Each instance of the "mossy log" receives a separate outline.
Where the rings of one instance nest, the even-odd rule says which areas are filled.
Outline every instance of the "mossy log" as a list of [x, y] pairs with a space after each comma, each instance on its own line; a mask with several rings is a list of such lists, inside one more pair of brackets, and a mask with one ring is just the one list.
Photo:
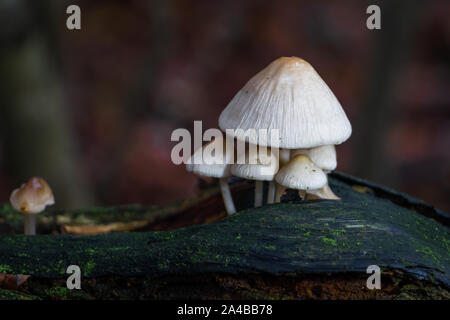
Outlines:
[[[330, 178], [330, 185], [342, 201], [287, 201], [254, 209], [250, 207], [253, 200], [252, 183], [238, 182], [232, 188], [239, 212], [226, 218], [217, 190], [209, 191], [200, 199], [171, 206], [168, 219], [163, 219], [162, 208], [124, 207], [125, 216], [146, 218], [155, 223], [156, 216], [160, 217], [159, 224], [153, 224], [154, 229], [172, 225], [167, 220], [179, 220], [188, 215], [205, 217], [192, 223], [215, 222], [166, 231], [124, 232], [95, 235], [40, 235], [36, 236], [6, 235], [0, 237], [0, 272], [32, 275], [22, 290], [28, 295], [51, 299], [138, 298], [333, 298], [339, 299], [384, 298], [439, 298], [450, 299], [450, 241], [447, 214], [421, 201], [360, 179], [337, 173]], [[80, 266], [83, 277], [82, 291], [65, 289], [66, 267], [73, 264]], [[369, 265], [381, 266], [382, 290], [368, 290], [365, 285], [368, 277], [366, 270]], [[102, 209], [115, 214], [114, 222], [120, 217], [120, 209]], [[5, 218], [13, 214], [6, 206], [0, 213]], [[95, 215], [95, 209], [84, 213]]]

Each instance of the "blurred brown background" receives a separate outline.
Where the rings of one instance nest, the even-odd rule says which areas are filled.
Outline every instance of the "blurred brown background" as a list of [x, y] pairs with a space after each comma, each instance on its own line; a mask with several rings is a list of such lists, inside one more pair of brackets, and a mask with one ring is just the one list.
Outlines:
[[[357, 175], [408, 193], [450, 212], [450, 100], [449, 95], [450, 1], [242, 1], [178, 0], [156, 1], [40, 1], [8, 0], [0, 3], [0, 202], [7, 202], [11, 190], [34, 174], [44, 177], [54, 189], [58, 207], [77, 207], [131, 203], [162, 204], [194, 194], [199, 186], [196, 177], [185, 172], [185, 167], [172, 165], [170, 158], [172, 130], [181, 127], [192, 129], [194, 120], [203, 120], [204, 129], [216, 127], [219, 114], [233, 96], [255, 73], [280, 56], [300, 56], [313, 65], [341, 102], [353, 126], [352, 138], [338, 147], [338, 170]], [[82, 30], [70, 31], [66, 29], [66, 8], [70, 3], [81, 6]], [[366, 29], [366, 9], [371, 3], [381, 6], [382, 30]]]

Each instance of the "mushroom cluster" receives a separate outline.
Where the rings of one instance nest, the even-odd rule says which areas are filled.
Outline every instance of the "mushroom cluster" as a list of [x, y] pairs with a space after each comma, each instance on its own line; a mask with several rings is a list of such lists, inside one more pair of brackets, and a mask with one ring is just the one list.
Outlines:
[[[258, 148], [267, 148], [270, 162], [260, 163], [258, 156], [238, 154], [237, 159], [245, 157], [248, 162], [231, 164], [228, 161], [223, 170], [227, 177], [232, 175], [248, 179], [255, 180], [255, 206], [262, 206], [262, 181], [270, 181], [267, 203], [279, 202], [282, 194], [286, 188], [299, 190], [299, 195], [304, 199], [339, 199], [333, 192], [328, 184], [327, 174], [337, 167], [335, 146], [345, 141], [350, 137], [352, 130], [350, 122], [335, 95], [309, 63], [297, 57], [282, 57], [274, 61], [248, 81], [224, 109], [219, 118], [219, 126], [222, 131], [227, 132], [227, 138], [243, 141]], [[259, 139], [261, 130], [278, 130], [278, 140]], [[253, 130], [254, 134], [248, 134], [248, 130]], [[192, 170], [200, 174], [206, 173]], [[207, 173], [210, 176], [218, 176]]]

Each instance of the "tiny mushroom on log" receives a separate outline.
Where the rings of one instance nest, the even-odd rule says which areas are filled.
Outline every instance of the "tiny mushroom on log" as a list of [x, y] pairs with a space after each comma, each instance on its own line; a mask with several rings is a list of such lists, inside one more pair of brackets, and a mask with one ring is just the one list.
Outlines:
[[[231, 177], [230, 163], [232, 163], [231, 154], [227, 154], [225, 151], [226, 140], [222, 137], [218, 137], [212, 141], [195, 151], [190, 158], [186, 167], [187, 171], [192, 172], [198, 175], [202, 176], [218, 178], [219, 180], [220, 188], [226, 211], [228, 215], [234, 214], [236, 211], [229, 186], [228, 182], [228, 178]], [[218, 152], [222, 151], [222, 154], [212, 155], [212, 152], [203, 152], [206, 150], [214, 150], [214, 152]], [[200, 159], [199, 163], [195, 163], [197, 158]]]
[[[309, 63], [297, 57], [282, 57], [274, 61], [248, 81], [244, 86], [234, 97], [222, 112], [219, 118], [219, 126], [222, 130], [233, 129], [230, 133], [237, 139], [251, 143], [280, 149], [279, 165], [282, 170], [291, 157], [291, 149], [309, 149], [309, 156], [314, 158], [317, 151], [320, 155], [324, 150], [330, 153], [334, 153], [334, 146], [346, 141], [351, 135], [352, 127], [338, 100], [328, 86]], [[279, 140], [275, 143], [271, 140], [260, 141], [259, 134], [260, 129], [271, 130], [279, 130]], [[268, 204], [272, 202], [270, 197], [273, 184], [269, 188]], [[247, 135], [247, 130], [256, 130], [255, 134]], [[328, 167], [336, 167], [332, 163], [335, 159], [325, 165]], [[277, 189], [285, 190], [283, 186], [277, 186]], [[322, 150], [317, 147], [327, 146]], [[280, 191], [276, 191], [280, 196]]]
[[24, 233], [27, 235], [36, 235], [36, 215], [44, 210], [46, 206], [52, 205], [55, 203], [53, 194], [51, 188], [43, 178], [34, 177], [29, 179], [27, 183], [21, 185], [21, 187], [13, 191], [10, 197], [10, 202], [13, 208], [21, 213], [25, 214]]

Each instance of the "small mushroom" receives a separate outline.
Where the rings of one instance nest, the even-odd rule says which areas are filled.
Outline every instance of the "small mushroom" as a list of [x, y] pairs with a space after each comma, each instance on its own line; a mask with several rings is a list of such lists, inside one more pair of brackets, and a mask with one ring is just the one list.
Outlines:
[[24, 214], [25, 214], [24, 233], [27, 235], [36, 235], [36, 215], [44, 210], [46, 206], [51, 205], [55, 203], [53, 194], [51, 188], [43, 178], [34, 177], [29, 179], [27, 183], [21, 185], [21, 187], [13, 191], [10, 197], [10, 202], [14, 209]]
[[[201, 176], [219, 178], [219, 184], [226, 211], [228, 215], [234, 214], [236, 211], [228, 183], [228, 178], [231, 177], [230, 165], [231, 161], [231, 155], [227, 155], [225, 151], [225, 145], [223, 137], [220, 137], [215, 139], [196, 151], [192, 155], [186, 167], [187, 170]], [[223, 152], [223, 156], [220, 163], [214, 163], [214, 160], [211, 154], [206, 153], [206, 160], [203, 156], [203, 162], [199, 164], [192, 163], [194, 160], [197, 153], [203, 153], [203, 150], [208, 146], [214, 149], [222, 148]]]
[[312, 162], [319, 167], [324, 170], [329, 171], [336, 169], [337, 165], [337, 160], [335, 146], [333, 145], [325, 145], [317, 147], [306, 149], [300, 149], [292, 150], [292, 156], [299, 154], [303, 154], [309, 157]]
[[[327, 174], [332, 170], [336, 169], [337, 165], [336, 152], [334, 145], [326, 145], [308, 149], [297, 149], [292, 151], [292, 155], [303, 154], [309, 157], [313, 163], [323, 170]], [[339, 200], [340, 198], [335, 195], [327, 183], [322, 189], [318, 190], [312, 190], [302, 194], [300, 192], [300, 196], [307, 199], [328, 199]]]
[[308, 192], [311, 190], [315, 190], [323, 188], [327, 183], [327, 175], [306, 156], [302, 154], [300, 154], [293, 157], [288, 164], [282, 167], [277, 174], [275, 178], [277, 183], [282, 187], [277, 189], [276, 202], [280, 202], [281, 195], [286, 188], [301, 190]]
[[[278, 159], [272, 151], [267, 149], [269, 153], [267, 155], [267, 163], [263, 163], [259, 156], [258, 152], [248, 154], [238, 155], [238, 159], [237, 164], [231, 165], [231, 171], [232, 175], [251, 180], [255, 180], [255, 193], [254, 206], [257, 207], [262, 206], [263, 202], [263, 181], [273, 181], [274, 177], [278, 170]], [[269, 187], [269, 194], [270, 192], [270, 185]]]

